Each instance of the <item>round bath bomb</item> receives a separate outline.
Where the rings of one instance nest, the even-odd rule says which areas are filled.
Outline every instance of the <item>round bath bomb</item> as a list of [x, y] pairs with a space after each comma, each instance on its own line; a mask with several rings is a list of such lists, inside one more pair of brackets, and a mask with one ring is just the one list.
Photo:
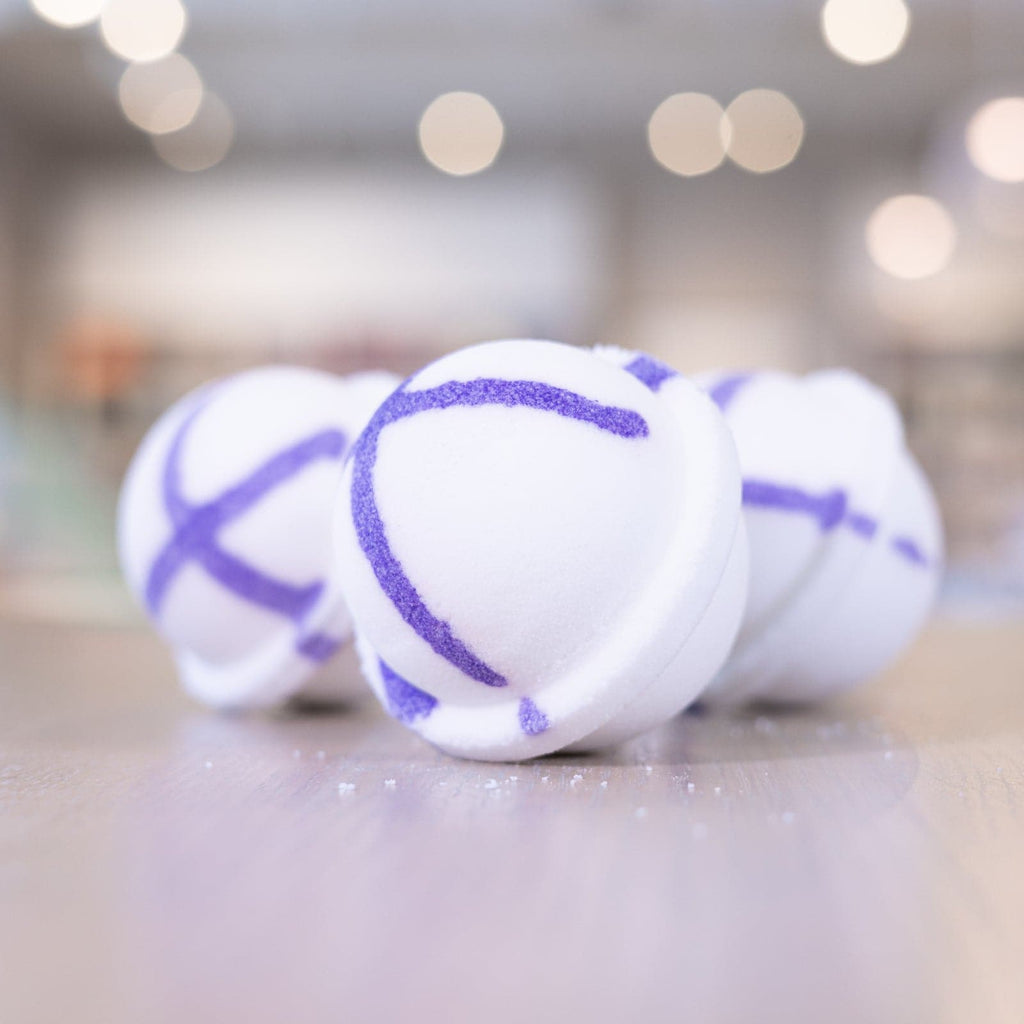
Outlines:
[[342, 378], [305, 368], [273, 366], [248, 371], [201, 387], [175, 403], [148, 432], [129, 467], [120, 496], [118, 514], [119, 553], [125, 579], [173, 651], [185, 689], [201, 700], [217, 707], [252, 707], [271, 704], [300, 693], [332, 697], [331, 687], [315, 677], [316, 670], [351, 637], [351, 623], [331, 571], [331, 513], [345, 455], [376, 407], [399, 383], [391, 374], [371, 373]]
[[472, 758], [514, 760], [563, 749], [608, 746], [637, 734], [677, 713], [697, 696], [725, 659], [742, 615], [747, 568], [737, 456], [728, 429], [713, 402], [683, 378], [671, 379], [650, 359], [622, 368], [585, 350], [547, 341], [501, 341], [476, 345], [440, 359], [409, 379], [381, 405], [356, 443], [338, 497], [335, 537], [338, 572], [356, 627], [363, 668], [375, 692], [392, 715], [447, 752]]
[[809, 701], [847, 689], [879, 672], [911, 642], [929, 615], [940, 579], [943, 553], [942, 529], [936, 503], [925, 477], [907, 450], [898, 408], [886, 394], [849, 370], [832, 370], [799, 377], [781, 373], [710, 375], [700, 381], [725, 415], [737, 444], [743, 476], [743, 506], [750, 546], [749, 601], [735, 649], [705, 696], [710, 701]]

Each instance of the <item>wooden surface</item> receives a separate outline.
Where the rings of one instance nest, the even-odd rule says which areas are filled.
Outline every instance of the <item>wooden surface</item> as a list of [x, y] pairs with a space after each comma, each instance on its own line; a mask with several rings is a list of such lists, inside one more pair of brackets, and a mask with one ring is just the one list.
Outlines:
[[1024, 631], [1017, 622], [996, 626], [936, 625], [890, 676], [841, 703], [807, 714], [688, 715], [612, 755], [547, 759], [524, 765], [463, 764], [434, 752], [371, 706], [350, 713], [234, 718], [209, 714], [179, 696], [165, 651], [145, 632], [0, 624], [0, 1020], [3, 1024], [153, 1022], [563, 1021], [816, 1022], [1024, 1022]]

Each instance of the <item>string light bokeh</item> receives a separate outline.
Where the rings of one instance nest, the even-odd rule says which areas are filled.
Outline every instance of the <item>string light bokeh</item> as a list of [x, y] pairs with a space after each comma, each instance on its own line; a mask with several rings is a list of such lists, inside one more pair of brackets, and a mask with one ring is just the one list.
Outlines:
[[910, 25], [910, 12], [903, 0], [827, 0], [821, 11], [821, 25], [825, 40], [832, 51], [845, 60], [858, 65], [870, 65], [885, 61], [896, 55], [904, 45]]
[[[51, 61], [27, 120], [72, 80], [82, 94], [54, 104], [40, 133], [58, 165], [66, 150], [90, 153], [63, 204], [52, 278], [63, 297], [36, 329], [45, 336], [65, 314], [73, 348], [102, 335], [165, 339], [169, 362], [192, 365], [193, 351], [248, 351], [252, 337], [276, 357], [309, 338], [340, 361], [388, 343], [402, 370], [470, 336], [533, 333], [637, 345], [684, 368], [774, 362], [795, 367], [858, 360], [904, 386], [899, 352], [945, 369], [950, 352], [1012, 350], [1024, 318], [1015, 298], [1024, 258], [1024, 98], [1011, 9], [986, 0], [958, 13], [909, 0], [825, 0], [764, 11], [660, 5], [579, 5], [557, 0], [524, 8], [425, 11], [314, 4], [238, 7], [177, 0], [28, 0], [20, 28], [36, 48], [23, 61]], [[33, 85], [10, 91], [15, 106]]]
[[949, 263], [955, 249], [956, 231], [952, 218], [943, 206], [932, 197], [906, 194], [889, 198], [878, 206], [868, 220], [865, 231], [868, 250], [873, 260], [879, 268], [896, 277], [908, 280], [922, 279], [938, 273]]
[[429, 104], [419, 120], [418, 135], [420, 145], [425, 158], [438, 169], [453, 176], [466, 176], [476, 174], [491, 166], [498, 156], [504, 137], [504, 127], [498, 111], [485, 97], [472, 92], [456, 91], [439, 96]]
[[968, 153], [975, 166], [986, 175], [998, 181], [1010, 183], [1024, 182], [1024, 97], [1012, 96], [991, 100], [976, 111], [967, 127], [966, 144]]
[[121, 107], [127, 119], [146, 132], [157, 135], [180, 130], [189, 124], [195, 117], [203, 98], [203, 84], [193, 64], [180, 54], [173, 53], [158, 61], [130, 64], [121, 75], [118, 92]]
[[652, 114], [647, 127], [649, 144], [654, 158], [669, 171], [684, 177], [692, 177], [708, 173], [721, 165], [725, 157], [729, 134], [728, 124], [723, 124], [724, 110], [713, 97], [700, 93], [689, 92], [675, 94], [662, 101]]
[[129, 61], [152, 61], [167, 56], [177, 47], [185, 31], [187, 22], [186, 10], [178, 0], [106, 0], [100, 15], [100, 30], [103, 41], [115, 55]]

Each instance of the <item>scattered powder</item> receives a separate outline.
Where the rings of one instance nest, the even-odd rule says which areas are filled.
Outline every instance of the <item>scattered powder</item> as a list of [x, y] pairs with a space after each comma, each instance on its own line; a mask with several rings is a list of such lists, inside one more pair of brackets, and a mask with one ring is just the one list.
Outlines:
[[355, 784], [348, 782], [341, 782], [338, 786], [339, 794], [346, 794], [355, 790]]
[[396, 780], [393, 778], [389, 778], [384, 780], [384, 786], [388, 788], [396, 788]]
[[691, 794], [695, 793], [696, 787], [694, 782], [691, 781], [687, 783], [687, 792]]

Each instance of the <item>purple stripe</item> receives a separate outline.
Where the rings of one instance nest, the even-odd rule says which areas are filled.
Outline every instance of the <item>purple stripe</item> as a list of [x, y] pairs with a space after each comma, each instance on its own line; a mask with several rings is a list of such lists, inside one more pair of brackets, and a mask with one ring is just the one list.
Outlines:
[[381, 587], [406, 622], [438, 654], [471, 678], [490, 686], [507, 686], [507, 679], [475, 655], [453, 632], [450, 624], [433, 616], [391, 549], [374, 491], [373, 480], [379, 436], [388, 425], [417, 414], [459, 407], [498, 405], [510, 408], [522, 407], [549, 412], [592, 425], [622, 438], [647, 437], [648, 425], [637, 412], [601, 404], [570, 391], [538, 382], [483, 378], [465, 382], [452, 381], [423, 391], [407, 391], [405, 383], [380, 406], [354, 447], [351, 510], [357, 537]]
[[[743, 480], [743, 505], [808, 515], [817, 519], [822, 530], [827, 531], [840, 523], [866, 540], [872, 540], [880, 527], [877, 520], [863, 513], [845, 510], [847, 499], [844, 491], [836, 490], [814, 495], [795, 487], [785, 486], [763, 481]], [[889, 542], [892, 550], [912, 563], [924, 567], [929, 566], [929, 560], [916, 542], [906, 537], [895, 537]]]
[[330, 659], [343, 644], [342, 640], [323, 633], [312, 633], [298, 640], [296, 647], [299, 653], [318, 664], [324, 663]]
[[923, 567], [927, 567], [929, 563], [928, 558], [917, 544], [912, 539], [900, 536], [892, 539], [890, 543], [893, 550], [900, 555], [912, 563]]
[[549, 728], [550, 723], [547, 717], [529, 697], [523, 697], [520, 702], [518, 712], [519, 725], [524, 733], [531, 736], [539, 735]]
[[209, 574], [226, 588], [242, 598], [265, 609], [297, 621], [303, 618], [316, 603], [324, 589], [324, 584], [318, 581], [305, 585], [294, 585], [271, 576], [211, 543], [205, 543], [192, 554]]
[[245, 600], [294, 620], [300, 620], [318, 600], [323, 588], [323, 582], [298, 585], [276, 579], [221, 548], [216, 541], [221, 530], [311, 463], [323, 458], [338, 459], [346, 448], [345, 436], [337, 429], [327, 429], [297, 443], [274, 456], [247, 478], [208, 503], [193, 506], [183, 497], [181, 483], [181, 460], [185, 439], [196, 418], [205, 406], [204, 402], [183, 421], [170, 446], [162, 480], [164, 504], [176, 530], [153, 562], [145, 588], [145, 602], [151, 614], [157, 616], [171, 584], [179, 571], [190, 561], [196, 561], [215, 579], [233, 593]]
[[707, 392], [712, 401], [724, 412], [730, 404], [739, 390], [753, 378], [753, 374], [746, 372], [725, 376], [718, 380]]
[[410, 724], [431, 714], [439, 704], [436, 698], [414, 686], [397, 673], [381, 659], [377, 659], [383, 682], [388, 708], [392, 716], [403, 723]]
[[821, 529], [827, 531], [835, 527], [843, 518], [846, 510], [847, 500], [845, 492], [837, 489], [818, 495], [813, 495], [796, 487], [780, 485], [772, 482], [745, 479], [742, 486], [742, 500], [744, 505], [809, 515], [817, 520]]
[[182, 449], [195, 420], [204, 409], [213, 396], [207, 393], [182, 422], [172, 440], [162, 474], [162, 495], [165, 508], [174, 526], [180, 526], [187, 521], [195, 509], [184, 500], [180, 472]]
[[678, 375], [677, 371], [663, 363], [645, 354], [638, 354], [635, 358], [623, 367], [625, 371], [633, 375], [653, 392], [657, 392], [665, 381]]
[[875, 535], [878, 528], [878, 524], [877, 520], [862, 513], [852, 511], [847, 513], [844, 520], [844, 524], [855, 533], [866, 539], [872, 539]]

